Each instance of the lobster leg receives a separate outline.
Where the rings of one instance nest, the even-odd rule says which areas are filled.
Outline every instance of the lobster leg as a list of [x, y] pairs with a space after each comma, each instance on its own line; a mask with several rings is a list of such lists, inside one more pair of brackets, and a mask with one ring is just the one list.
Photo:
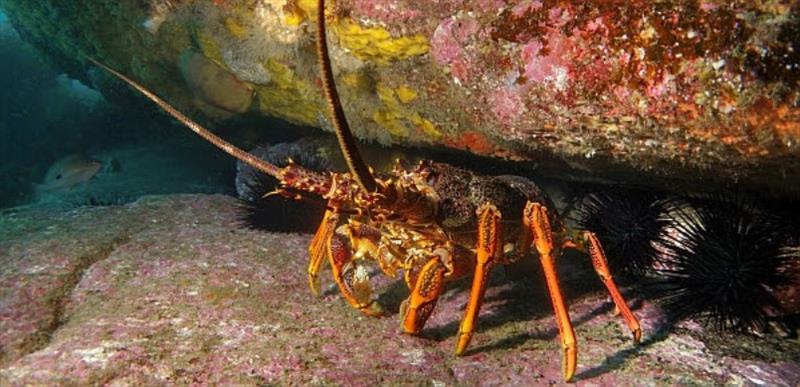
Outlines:
[[494, 258], [500, 250], [502, 241], [501, 234], [500, 213], [495, 206], [487, 203], [481, 206], [477, 211], [479, 220], [478, 231], [477, 259], [470, 296], [463, 320], [460, 326], [456, 354], [460, 355], [464, 353], [470, 342], [475, 329], [475, 322], [481, 306], [486, 289], [485, 284], [489, 273], [494, 263]]
[[419, 273], [413, 290], [406, 302], [404, 309], [403, 328], [404, 333], [413, 334], [419, 333], [432, 313], [438, 299], [444, 288], [444, 279], [447, 269], [438, 256], [428, 260]]
[[528, 202], [524, 211], [523, 221], [525, 225], [532, 233], [534, 245], [539, 254], [540, 261], [545, 275], [547, 286], [553, 305], [560, 334], [563, 353], [562, 368], [565, 381], [571, 380], [575, 372], [577, 363], [577, 344], [573, 328], [562, 295], [558, 282], [553, 253], [554, 247], [552, 233], [548, 217], [547, 208], [538, 203]]
[[621, 313], [626, 323], [630, 329], [633, 335], [634, 343], [639, 344], [641, 337], [641, 329], [638, 320], [632, 313], [623, 297], [620, 293], [613, 279], [604, 253], [600, 242], [594, 233], [587, 231], [583, 233], [589, 244], [589, 252], [594, 267], [601, 280], [606, 287], [617, 308]]
[[316, 296], [320, 296], [320, 285], [318, 275], [327, 255], [327, 250], [326, 245], [333, 235], [338, 219], [338, 215], [330, 210], [326, 210], [321, 223], [309, 247], [309, 253], [310, 259], [307, 271], [308, 275], [308, 282], [312, 291]]
[[369, 316], [379, 316], [384, 314], [383, 310], [379, 304], [371, 299], [371, 286], [366, 272], [360, 271], [352, 258], [352, 252], [347, 233], [347, 226], [343, 226], [335, 231], [327, 241], [326, 247], [327, 253], [332, 269], [334, 279], [338, 286], [344, 298], [354, 307]]

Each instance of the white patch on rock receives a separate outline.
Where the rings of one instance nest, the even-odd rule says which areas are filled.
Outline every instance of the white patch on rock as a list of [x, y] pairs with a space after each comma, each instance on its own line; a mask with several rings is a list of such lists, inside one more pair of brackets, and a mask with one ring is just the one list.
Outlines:
[[239, 280], [235, 280], [235, 283], [241, 287], [244, 288], [249, 288], [250, 286], [251, 285], [247, 282]]
[[29, 268], [24, 271], [25, 274], [34, 274], [39, 273], [47, 269], [48, 265], [36, 265], [34, 266]]
[[[279, 324], [266, 324], [257, 326], [257, 329], [260, 330], [262, 329], [267, 332], [276, 332], [280, 330], [281, 330], [282, 326], [278, 323]], [[319, 320], [322, 321], [324, 320]]]
[[567, 89], [569, 78], [568, 73], [566, 67], [558, 66], [554, 68], [555, 75], [553, 82], [555, 88], [559, 91], [563, 91]]
[[401, 353], [403, 363], [408, 364], [414, 366], [419, 366], [425, 364], [425, 352], [421, 349], [416, 349]]
[[87, 349], [76, 349], [73, 353], [81, 358], [82, 361], [93, 366], [103, 367], [113, 355], [117, 352], [117, 348], [120, 348], [120, 343], [113, 341], [102, 341], [99, 347]]

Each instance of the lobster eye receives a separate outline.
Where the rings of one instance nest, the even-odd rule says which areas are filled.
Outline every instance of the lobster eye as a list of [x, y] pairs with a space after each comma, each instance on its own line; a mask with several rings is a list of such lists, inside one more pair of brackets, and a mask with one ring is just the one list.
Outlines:
[[438, 173], [436, 173], [430, 170], [425, 170], [423, 175], [425, 180], [426, 184], [431, 185], [435, 184], [437, 181], [439, 176]]

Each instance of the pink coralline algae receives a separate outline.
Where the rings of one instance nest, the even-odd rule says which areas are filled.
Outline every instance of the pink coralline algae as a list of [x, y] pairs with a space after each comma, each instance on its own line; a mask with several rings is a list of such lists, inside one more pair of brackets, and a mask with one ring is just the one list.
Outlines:
[[512, 8], [511, 13], [516, 17], [523, 17], [527, 12], [539, 9], [543, 6], [542, 2], [537, 0], [535, 1], [526, 0], [528, 1], [523, 1], [518, 4]]
[[404, 7], [396, 2], [379, 1], [371, 0], [355, 0], [353, 3], [353, 9], [355, 13], [370, 18], [384, 21], [389, 23], [408, 22], [420, 16], [420, 11], [415, 9], [409, 9], [409, 7]]
[[[527, 80], [539, 83], [551, 83], [559, 91], [565, 91], [572, 70], [571, 65], [580, 53], [574, 48], [580, 46], [573, 42], [571, 37], [565, 35], [561, 29], [569, 19], [569, 12], [561, 8], [554, 8], [548, 11], [548, 20], [545, 36], [536, 36], [526, 42], [522, 47], [521, 58], [524, 64], [524, 74]], [[524, 17], [524, 13], [541, 8], [541, 2], [533, 2], [528, 7], [520, 9], [515, 8], [513, 12], [520, 17]]]
[[520, 117], [524, 111], [525, 106], [519, 93], [519, 89], [512, 86], [507, 86], [494, 91], [488, 98], [489, 105], [494, 115], [504, 124], [512, 124], [515, 119]]
[[435, 31], [431, 40], [431, 53], [434, 60], [441, 65], [449, 65], [452, 75], [459, 81], [464, 81], [468, 80], [472, 72], [473, 59], [470, 55], [464, 48], [478, 33], [480, 26], [476, 20], [468, 18], [460, 18], [453, 17], [443, 20]]
[[570, 44], [568, 38], [558, 33], [552, 33], [548, 35], [548, 43], [546, 47], [538, 40], [531, 41], [524, 46], [522, 50], [522, 59], [525, 64], [525, 75], [528, 80], [538, 83], [552, 83], [557, 90], [562, 91], [566, 88], [569, 77], [570, 69]]
[[506, 5], [506, 0], [478, 0], [476, 6], [479, 11], [484, 12], [495, 12], [500, 9]]

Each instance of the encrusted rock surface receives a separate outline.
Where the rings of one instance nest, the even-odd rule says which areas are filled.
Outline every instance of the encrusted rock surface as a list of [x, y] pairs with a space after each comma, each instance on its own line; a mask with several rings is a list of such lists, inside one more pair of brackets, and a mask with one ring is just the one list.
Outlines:
[[[236, 227], [235, 200], [227, 196], [179, 195], [144, 198], [122, 207], [82, 208], [63, 213], [36, 208], [7, 211], [0, 216], [0, 385], [90, 385], [228, 384], [257, 385], [265, 383], [373, 385], [377, 383], [409, 383], [487, 385], [561, 384], [560, 348], [544, 285], [540, 279], [507, 281], [500, 270], [492, 277], [472, 349], [463, 357], [453, 357], [454, 339], [467, 295], [464, 282], [447, 291], [420, 339], [400, 334], [396, 315], [380, 319], [366, 318], [347, 306], [334, 287], [328, 286], [320, 299], [310, 295], [305, 275], [307, 235], [261, 233]], [[724, 347], [753, 339], [725, 338], [712, 342], [691, 322], [667, 334], [659, 311], [648, 302], [633, 302], [646, 332], [641, 346], [634, 347], [620, 319], [610, 315], [611, 306], [599, 289], [585, 287], [594, 274], [581, 268], [579, 256], [562, 259], [561, 271], [579, 341], [578, 383], [589, 385], [704, 384], [757, 384], [793, 386], [800, 382], [797, 340], [752, 340], [760, 357], [734, 355]], [[401, 285], [380, 279], [384, 302], [394, 311], [405, 293]]]
[[[360, 138], [405, 145], [431, 144], [520, 160], [541, 160], [545, 154], [601, 176], [617, 177], [632, 172], [696, 181], [739, 182], [796, 194], [800, 181], [800, 49], [800, 8], [791, 1], [742, 2], [713, 1], [457, 0], [431, 2], [411, 0], [337, 0], [335, 17], [329, 22], [332, 56], [345, 107]], [[24, 37], [41, 48], [73, 76], [100, 84], [102, 76], [80, 56], [88, 54], [139, 80], [186, 111], [194, 110], [190, 92], [178, 72], [179, 54], [191, 46], [243, 83], [236, 86], [254, 91], [253, 108], [262, 114], [329, 129], [321, 96], [313, 41], [315, 0], [261, 0], [26, 2], [4, 0], [0, 3]]]

